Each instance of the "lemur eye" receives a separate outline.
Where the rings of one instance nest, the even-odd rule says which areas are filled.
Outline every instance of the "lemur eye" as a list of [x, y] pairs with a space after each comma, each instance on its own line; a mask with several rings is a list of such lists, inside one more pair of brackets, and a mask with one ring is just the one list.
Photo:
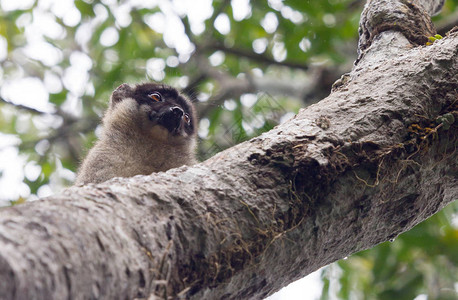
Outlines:
[[162, 101], [162, 97], [160, 93], [156, 92], [152, 92], [154, 93], [148, 94], [148, 96], [149, 98], [156, 102], [158, 102]]
[[188, 114], [184, 114], [183, 117], [184, 121], [189, 125], [190, 125], [190, 118]]

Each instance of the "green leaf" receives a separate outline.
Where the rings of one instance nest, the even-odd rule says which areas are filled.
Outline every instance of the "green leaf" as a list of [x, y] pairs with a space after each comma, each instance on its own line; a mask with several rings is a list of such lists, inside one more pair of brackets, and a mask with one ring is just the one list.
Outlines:
[[94, 17], [95, 15], [93, 8], [93, 5], [81, 0], [75, 0], [74, 3], [76, 7], [80, 12], [83, 18], [86, 17]]

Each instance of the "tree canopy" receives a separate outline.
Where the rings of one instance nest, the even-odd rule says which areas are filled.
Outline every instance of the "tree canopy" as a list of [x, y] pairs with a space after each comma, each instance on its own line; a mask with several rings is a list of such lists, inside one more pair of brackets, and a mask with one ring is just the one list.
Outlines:
[[[364, 2], [351, 0], [335, 1], [299, 1], [295, 0], [243, 1], [121, 1], [111, 0], [42, 1], [2, 1], [0, 13], [0, 129], [0, 200], [4, 205], [20, 203], [50, 194], [72, 184], [79, 162], [95, 139], [100, 117], [114, 88], [124, 82], [161, 81], [180, 88], [196, 103], [199, 113], [199, 158], [204, 160], [224, 149], [258, 135], [291, 117], [301, 108], [318, 101], [328, 94], [334, 81], [350, 69], [357, 55], [358, 22]], [[412, 299], [421, 294], [428, 295], [429, 299], [452, 299], [457, 296], [458, 252], [458, 205], [454, 203], [440, 213], [389, 243], [385, 243], [324, 268], [321, 275], [324, 285], [322, 298]], [[458, 0], [448, 0], [440, 14], [434, 18], [438, 32], [442, 35], [458, 23]], [[5, 160], [14, 161], [14, 167], [7, 167]]]

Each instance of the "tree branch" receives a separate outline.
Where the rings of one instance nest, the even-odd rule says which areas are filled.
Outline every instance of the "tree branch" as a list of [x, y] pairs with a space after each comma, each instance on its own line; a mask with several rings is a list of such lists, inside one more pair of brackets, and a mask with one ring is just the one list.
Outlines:
[[[301, 110], [295, 118], [258, 137], [220, 153], [201, 164], [133, 178], [116, 178], [105, 183], [71, 188], [56, 197], [0, 210], [0, 297], [7, 299], [119, 298], [125, 299], [153, 297], [195, 299], [248, 299], [265, 297], [289, 283], [331, 262], [395, 237], [430, 216], [458, 197], [458, 121], [458, 76], [458, 33], [453, 33], [427, 47], [407, 47], [399, 32], [369, 32], [371, 40], [360, 62], [349, 75], [350, 79], [336, 87], [331, 95], [317, 104]], [[381, 51], [381, 59], [375, 55]]]
[[205, 49], [213, 51], [218, 50], [222, 51], [226, 53], [240, 57], [245, 57], [252, 60], [256, 61], [260, 63], [271, 65], [277, 65], [292, 68], [306, 70], [310, 67], [306, 64], [301, 63], [286, 61], [278, 61], [267, 55], [254, 53], [254, 52], [242, 49], [230, 48], [220, 43], [208, 44]]
[[23, 110], [29, 112], [33, 114], [38, 114], [40, 115], [47, 114], [49, 113], [45, 112], [35, 109], [31, 107], [20, 104], [16, 104], [7, 100], [2, 97], [0, 97], [0, 102], [13, 106], [20, 110]]

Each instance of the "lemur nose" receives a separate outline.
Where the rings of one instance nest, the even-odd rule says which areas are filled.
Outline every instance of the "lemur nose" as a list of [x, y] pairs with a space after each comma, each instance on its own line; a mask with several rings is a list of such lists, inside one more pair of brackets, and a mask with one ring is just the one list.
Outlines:
[[177, 106], [175, 106], [170, 108], [171, 113], [176, 116], [181, 117], [184, 115], [184, 111], [179, 107]]

